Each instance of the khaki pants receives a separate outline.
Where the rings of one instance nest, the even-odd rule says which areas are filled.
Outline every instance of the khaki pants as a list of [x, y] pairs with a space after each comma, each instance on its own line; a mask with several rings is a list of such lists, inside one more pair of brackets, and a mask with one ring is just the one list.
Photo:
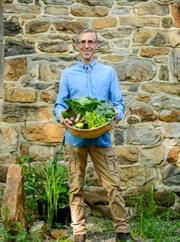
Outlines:
[[108, 148], [92, 146], [86, 147], [73, 147], [66, 144], [64, 157], [69, 170], [70, 178], [70, 205], [72, 221], [73, 233], [76, 234], [85, 234], [86, 232], [85, 218], [84, 205], [83, 188], [85, 175], [85, 170], [87, 162], [87, 158], [88, 154], [89, 154], [93, 162], [95, 170], [98, 176], [102, 183], [102, 185], [107, 192], [110, 207], [112, 215], [113, 222], [116, 232], [128, 232], [128, 215], [125, 206], [124, 200], [120, 193], [119, 182], [119, 178], [117, 173], [116, 160], [114, 153], [112, 148]]

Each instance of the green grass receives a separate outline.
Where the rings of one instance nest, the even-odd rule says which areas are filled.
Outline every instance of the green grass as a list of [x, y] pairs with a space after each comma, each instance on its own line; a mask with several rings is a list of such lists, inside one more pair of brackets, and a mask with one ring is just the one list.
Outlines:
[[180, 239], [178, 239], [178, 230], [180, 226], [179, 214], [171, 209], [172, 208], [167, 208], [164, 212], [159, 212], [158, 206], [155, 202], [153, 192], [153, 190], [152, 190], [140, 196], [137, 200], [135, 208], [136, 212], [136, 217], [132, 218], [130, 221], [132, 229], [132, 231], [135, 237], [139, 236], [142, 238], [146, 239], [150, 239], [154, 242], [176, 242], [180, 241]]

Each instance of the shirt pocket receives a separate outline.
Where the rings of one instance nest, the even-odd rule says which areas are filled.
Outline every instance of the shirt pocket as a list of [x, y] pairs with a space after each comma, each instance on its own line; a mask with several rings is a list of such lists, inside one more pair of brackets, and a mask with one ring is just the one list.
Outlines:
[[72, 148], [68, 145], [66, 143], [65, 147], [64, 154], [65, 165], [68, 170], [69, 174], [72, 175], [76, 173], [76, 162], [75, 155]]
[[118, 174], [117, 159], [116, 155], [112, 149], [111, 147], [105, 154], [105, 157], [106, 163], [108, 167], [111, 174], [116, 175]]

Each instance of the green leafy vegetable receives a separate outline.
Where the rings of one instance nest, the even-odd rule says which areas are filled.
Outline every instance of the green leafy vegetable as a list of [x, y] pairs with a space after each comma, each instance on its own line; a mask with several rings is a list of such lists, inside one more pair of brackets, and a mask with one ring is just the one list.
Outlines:
[[85, 97], [80, 97], [82, 98], [74, 99], [65, 99], [64, 102], [69, 106], [68, 110], [63, 112], [62, 114], [64, 118], [71, 118], [73, 117], [74, 122], [73, 126], [83, 129], [86, 128], [90, 129], [91, 128], [95, 128], [100, 126], [108, 122], [112, 122], [115, 116], [115, 112], [114, 107], [111, 103], [103, 100], [99, 100], [95, 98]]

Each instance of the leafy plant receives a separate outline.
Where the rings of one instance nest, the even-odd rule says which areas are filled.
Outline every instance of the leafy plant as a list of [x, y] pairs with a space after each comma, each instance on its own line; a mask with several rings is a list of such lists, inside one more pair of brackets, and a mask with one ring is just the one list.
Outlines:
[[135, 198], [137, 201], [135, 206], [136, 216], [136, 217], [131, 219], [131, 223], [133, 230], [133, 232], [135, 236], [139, 236], [145, 239], [151, 238], [153, 241], [160, 242], [165, 241], [167, 242], [176, 241], [176, 230], [180, 226], [180, 222], [173, 220], [173, 216], [175, 219], [177, 215], [177, 213], [173, 212], [168, 208], [162, 213], [158, 214], [157, 211], [157, 205], [154, 199], [154, 192], [153, 187], [150, 191], [143, 194]]
[[46, 221], [48, 225], [48, 228], [51, 228], [53, 224], [53, 220], [56, 219], [58, 209], [63, 208], [68, 205], [69, 197], [69, 190], [67, 181], [68, 179], [68, 174], [67, 170], [64, 165], [58, 162], [63, 159], [63, 147], [61, 144], [60, 149], [56, 150], [56, 153], [53, 159], [50, 160], [45, 164], [38, 165], [38, 170], [37, 165], [33, 165], [27, 149], [27, 154], [19, 158], [17, 162], [20, 164], [24, 171], [24, 179], [26, 214], [26, 220], [29, 226], [38, 218], [38, 215]]
[[10, 224], [6, 223], [3, 227], [0, 227], [0, 242], [30, 242], [27, 230], [26, 229], [22, 227], [20, 222], [14, 222], [12, 226], [11, 222]]
[[102, 125], [112, 121], [115, 117], [115, 111], [113, 106], [110, 102], [103, 100], [99, 100], [95, 98], [85, 97], [80, 97], [82, 98], [74, 99], [65, 99], [64, 102], [68, 104], [69, 109], [61, 113], [64, 118], [69, 118], [74, 124], [72, 125], [78, 128], [82, 129], [86, 128], [89, 129], [101, 126]]
[[57, 212], [58, 208], [62, 208], [66, 206], [67, 206], [68, 196], [68, 187], [67, 183], [68, 175], [67, 171], [64, 165], [60, 164], [54, 159], [53, 160], [49, 160], [48, 164], [43, 170], [45, 181], [44, 183], [45, 195], [44, 199], [47, 201], [47, 224], [49, 229], [52, 228], [53, 220], [53, 219], [57, 217]]

